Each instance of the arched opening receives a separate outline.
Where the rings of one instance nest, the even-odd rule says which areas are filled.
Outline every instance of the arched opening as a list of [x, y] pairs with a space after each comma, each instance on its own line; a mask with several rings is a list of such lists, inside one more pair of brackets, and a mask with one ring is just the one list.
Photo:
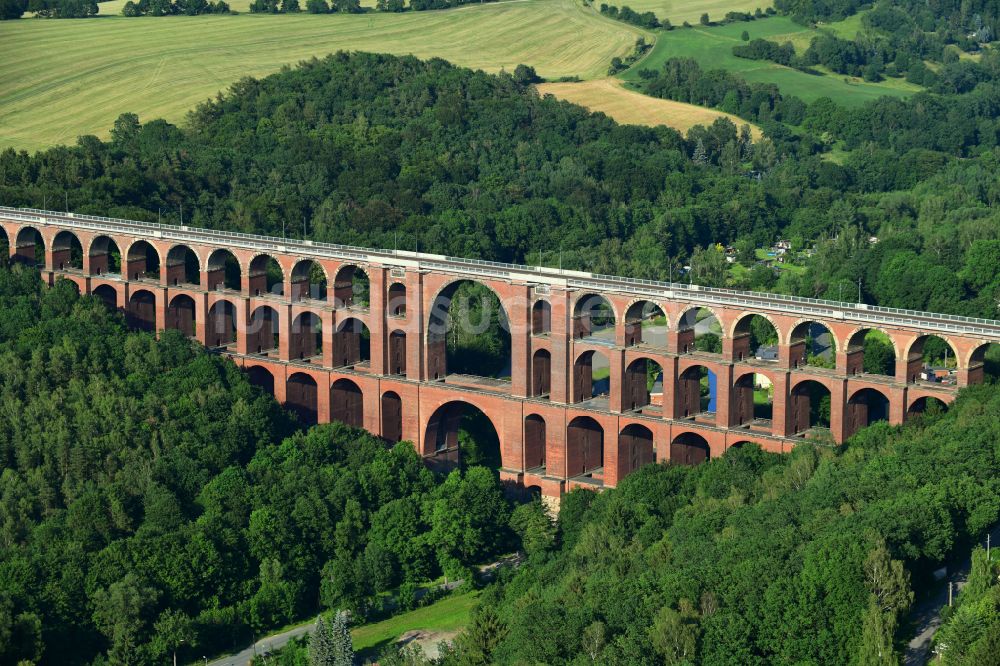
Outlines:
[[200, 272], [200, 263], [198, 257], [192, 249], [184, 245], [177, 245], [169, 250], [166, 262], [166, 276], [168, 285], [177, 286], [181, 284], [199, 286], [201, 281]]
[[[644, 413], [662, 414], [663, 378], [662, 366], [654, 360], [647, 358], [641, 358], [633, 361], [626, 367], [623, 390], [622, 410], [638, 410]], [[659, 386], [659, 391], [654, 390]]]
[[56, 234], [52, 243], [52, 269], [62, 271], [68, 270], [83, 271], [83, 251], [81, 243], [78, 237], [70, 231], [63, 230]]
[[653, 435], [650, 429], [640, 424], [630, 424], [623, 429], [619, 436], [619, 452], [618, 456], [619, 472], [619, 479], [645, 465], [656, 462], [655, 451], [653, 440]]
[[525, 417], [524, 422], [524, 470], [539, 474], [545, 474], [546, 460], [546, 424], [543, 418], [535, 413]]
[[10, 240], [5, 229], [0, 226], [0, 261], [7, 262], [10, 257]]
[[323, 351], [322, 330], [322, 323], [319, 316], [310, 312], [304, 312], [296, 316], [292, 323], [289, 352], [291, 359], [301, 361], [322, 360]]
[[861, 373], [887, 376], [891, 377], [895, 375], [896, 365], [896, 354], [890, 337], [884, 333], [875, 329], [861, 329], [854, 333], [847, 342], [846, 351], [847, 361], [846, 374], [855, 375]]
[[224, 347], [236, 342], [237, 331], [236, 320], [236, 310], [234, 305], [228, 301], [220, 300], [214, 303], [209, 310], [206, 331], [208, 345], [214, 347]]
[[40, 232], [36, 229], [32, 227], [23, 227], [18, 232], [15, 241], [15, 252], [12, 258], [13, 262], [34, 266], [41, 268], [45, 268], [45, 247], [44, 240]]
[[536, 301], [532, 307], [531, 328], [532, 335], [548, 335], [551, 331], [551, 304], [545, 300], [541, 299]]
[[912, 403], [907, 411], [907, 421], [909, 422], [926, 418], [934, 418], [946, 412], [948, 408], [948, 404], [937, 398], [930, 396], [925, 396], [917, 399]]
[[112, 287], [108, 285], [99, 285], [91, 291], [94, 296], [100, 299], [109, 310], [114, 311], [118, 309], [118, 292]]
[[573, 373], [573, 402], [583, 402], [597, 398], [601, 398], [606, 401], [610, 391], [610, 366], [607, 356], [600, 352], [590, 350], [582, 352], [574, 362]]
[[151, 244], [145, 241], [137, 241], [130, 246], [126, 259], [126, 279], [133, 280], [158, 279], [160, 274], [160, 260], [158, 252]]
[[854, 393], [848, 401], [847, 410], [847, 435], [853, 434], [862, 428], [878, 421], [889, 421], [890, 402], [888, 397], [873, 388], [863, 388]]
[[436, 297], [431, 308], [428, 329], [428, 370], [430, 377], [437, 380], [444, 379], [450, 374], [497, 378], [510, 377], [511, 341], [507, 316], [495, 292], [481, 283], [464, 280], [449, 283]]
[[275, 394], [274, 388], [275, 384], [273, 374], [265, 368], [260, 366], [254, 366], [247, 369], [248, 378], [251, 384], [260, 388], [272, 396]]
[[955, 385], [957, 381], [957, 356], [953, 347], [944, 339], [935, 335], [925, 335], [918, 338], [911, 344], [907, 358], [907, 383], [921, 382], [948, 385]]
[[89, 250], [89, 270], [91, 275], [121, 275], [122, 271], [121, 262], [121, 255], [118, 245], [110, 237], [102, 235], [95, 238], [91, 243]]
[[609, 301], [599, 294], [587, 294], [577, 300], [574, 308], [573, 325], [573, 339], [586, 339], [594, 341], [601, 341], [611, 344], [615, 344], [615, 326], [616, 322], [614, 311]]
[[625, 346], [642, 345], [657, 348], [667, 348], [667, 319], [661, 307], [650, 301], [638, 301], [629, 307], [625, 315]]
[[146, 331], [154, 331], [156, 326], [156, 299], [154, 294], [146, 290], [140, 290], [131, 294], [129, 301], [127, 321], [130, 327], [134, 329]]
[[731, 397], [734, 424], [756, 430], [771, 432], [772, 428], [773, 406], [773, 396], [774, 388], [772, 382], [766, 375], [755, 373], [745, 373], [735, 381]]
[[397, 330], [390, 333], [388, 341], [388, 362], [387, 373], [395, 375], [405, 375], [407, 370], [406, 361], [407, 356], [406, 349], [406, 332]]
[[796, 385], [790, 393], [789, 406], [789, 434], [800, 434], [816, 429], [829, 429], [831, 421], [831, 397], [829, 389], [819, 382], [812, 380], [804, 380]]
[[381, 397], [381, 435], [384, 440], [391, 443], [395, 443], [402, 440], [402, 407], [400, 395], [392, 391], [388, 391]]
[[279, 314], [275, 309], [269, 306], [260, 306], [254, 310], [251, 315], [247, 332], [248, 342], [247, 346], [249, 353], [268, 355], [273, 350], [279, 350], [280, 338]]
[[569, 423], [567, 431], [566, 458], [567, 478], [584, 477], [603, 483], [604, 447], [604, 429], [596, 420], [588, 416], [578, 416]]
[[710, 458], [710, 448], [706, 439], [697, 433], [686, 432], [680, 434], [673, 439], [670, 446], [670, 462], [677, 464], [691, 466], [699, 464]]
[[478, 465], [499, 469], [501, 465], [500, 441], [497, 430], [488, 416], [478, 408], [465, 402], [452, 401], [436, 409], [429, 419], [424, 439], [424, 453], [429, 465], [436, 470], [445, 471], [458, 467]]
[[387, 315], [393, 317], [405, 317], [406, 313], [406, 288], [404, 284], [399, 282], [395, 282], [389, 285], [387, 293]]
[[772, 322], [762, 315], [752, 314], [741, 317], [734, 327], [733, 340], [733, 356], [736, 361], [743, 361], [752, 358], [759, 361], [777, 362], [778, 358], [778, 347], [779, 339], [777, 331]]
[[289, 378], [286, 385], [286, 391], [285, 404], [286, 408], [295, 413], [303, 425], [311, 425], [317, 423], [317, 384], [315, 379], [306, 373], [294, 373]]
[[207, 282], [206, 289], [211, 291], [222, 290], [241, 291], [242, 270], [239, 261], [231, 251], [219, 249], [212, 252], [208, 260], [206, 278]]
[[530, 395], [533, 397], [548, 397], [551, 389], [551, 355], [549, 351], [544, 349], [539, 349], [532, 354], [531, 367], [531, 380]]
[[805, 366], [834, 369], [836, 359], [836, 341], [829, 328], [820, 323], [810, 321], [800, 323], [792, 330], [789, 343], [791, 363], [793, 368]]
[[334, 367], [348, 367], [366, 364], [370, 362], [370, 331], [360, 320], [352, 317], [342, 321], [338, 324], [333, 341]]
[[363, 394], [359, 386], [350, 379], [342, 378], [332, 383], [330, 390], [330, 397], [331, 419], [342, 422], [351, 427], [364, 428], [364, 405]]
[[987, 343], [977, 348], [970, 357], [969, 366], [969, 384], [976, 384], [985, 382], [993, 384], [1000, 380], [1000, 344], [994, 343]]
[[290, 297], [292, 301], [310, 300], [327, 301], [327, 276], [322, 266], [313, 260], [305, 259], [296, 263], [292, 270], [291, 277], [291, 292]]
[[352, 265], [345, 265], [338, 271], [334, 281], [334, 302], [336, 307], [367, 309], [369, 305], [370, 283], [368, 275], [360, 267]]
[[253, 296], [274, 295], [283, 295], [284, 289], [284, 273], [279, 262], [274, 258], [268, 255], [258, 255], [252, 259], [249, 266], [248, 277], [249, 294]]
[[196, 329], [196, 321], [195, 302], [191, 297], [185, 294], [180, 294], [173, 297], [169, 303], [166, 313], [165, 327], [169, 329], [174, 329], [178, 330], [188, 337], [194, 337]]
[[675, 411], [677, 418], [691, 418], [708, 423], [715, 424], [717, 393], [717, 383], [716, 374], [703, 365], [694, 365], [683, 371], [678, 378]]
[[702, 307], [688, 309], [678, 320], [678, 353], [688, 353], [697, 352], [715, 354], [721, 354], [723, 333], [721, 325], [718, 319], [710, 309]]

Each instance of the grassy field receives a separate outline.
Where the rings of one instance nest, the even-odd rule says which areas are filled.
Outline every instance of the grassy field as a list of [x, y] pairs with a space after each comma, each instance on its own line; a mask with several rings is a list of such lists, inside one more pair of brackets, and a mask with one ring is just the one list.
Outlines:
[[435, 634], [447, 634], [463, 629], [468, 622], [470, 613], [475, 604], [478, 591], [448, 596], [428, 606], [398, 615], [380, 622], [364, 625], [351, 630], [355, 651], [378, 650], [399, 638], [405, 632], [418, 630]]
[[[574, 83], [547, 83], [536, 86], [541, 94], [551, 94], [558, 98], [578, 104], [590, 110], [604, 113], [619, 123], [655, 126], [664, 125], [675, 128], [684, 133], [694, 125], [710, 125], [717, 117], [729, 117], [738, 127], [748, 122], [735, 116], [711, 109], [669, 100], [653, 98], [625, 88], [620, 80], [606, 78]], [[761, 134], [759, 129], [750, 125], [756, 139]]]
[[[740, 34], [747, 29], [751, 39], [764, 38], [780, 42], [790, 41], [799, 49], [805, 49], [817, 31], [799, 25], [784, 17], [772, 17], [748, 23], [739, 22], [721, 26], [682, 28], [659, 34], [655, 46], [644, 59], [621, 76], [624, 80], [633, 82], [638, 80], [638, 70], [645, 68], [658, 69], [666, 59], [677, 57], [692, 57], [705, 68], [723, 68], [738, 74], [750, 82], [776, 83], [783, 93], [797, 96], [808, 102], [827, 95], [846, 106], [857, 106], [883, 95], [906, 96], [921, 89], [902, 80], [892, 79], [877, 83], [868, 83], [860, 79], [832, 73], [821, 75], [810, 74], [766, 61], [758, 61], [738, 58], [732, 54], [732, 46], [741, 43]], [[831, 24], [828, 28], [845, 37], [852, 37], [860, 27], [860, 18], [853, 17], [842, 24]]]
[[630, 52], [637, 36], [646, 32], [601, 16], [573, 0], [517, 0], [442, 11], [351, 15], [256, 15], [141, 18], [108, 17], [83, 20], [46, 20], [26, 19], [0, 22], [0, 40], [5, 54], [0, 73], [0, 146], [33, 150], [74, 141], [79, 134], [105, 135], [118, 114], [133, 111], [145, 120], [160, 117], [180, 122], [188, 110], [245, 75], [262, 76], [278, 70], [280, 66], [343, 49], [442, 57], [456, 64], [493, 72], [527, 63], [547, 78], [575, 75], [585, 78], [604, 76], [610, 59]]
[[596, 4], [603, 2], [621, 7], [626, 5], [638, 12], [653, 11], [661, 20], [668, 19], [675, 25], [681, 25], [685, 20], [694, 25], [698, 23], [701, 15], [707, 12], [712, 20], [720, 20], [730, 11], [750, 12], [757, 8], [765, 9], [773, 4], [770, 0], [599, 0]]

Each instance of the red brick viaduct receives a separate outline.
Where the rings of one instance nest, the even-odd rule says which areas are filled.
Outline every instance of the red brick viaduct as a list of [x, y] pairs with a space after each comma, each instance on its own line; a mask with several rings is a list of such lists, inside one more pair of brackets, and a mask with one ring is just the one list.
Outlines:
[[[392, 441], [411, 440], [427, 458], [452, 459], [456, 454], [456, 428], [464, 405], [475, 406], [489, 418], [499, 436], [503, 478], [556, 497], [573, 486], [610, 487], [640, 465], [660, 459], [692, 464], [748, 441], [771, 451], [786, 451], [816, 430], [816, 395], [829, 395], [829, 433], [838, 443], [869, 423], [876, 409], [894, 425], [904, 422], [934, 398], [949, 403], [960, 386], [983, 381], [985, 346], [1000, 341], [1000, 322], [835, 302], [647, 281], [390, 250], [376, 250], [45, 211], [0, 208], [0, 223], [14, 260], [38, 264], [47, 283], [62, 277], [124, 312], [134, 326], [155, 330], [175, 328], [228, 356], [306, 421], [341, 420]], [[510, 380], [448, 373], [443, 332], [449, 298], [460, 281], [476, 281], [494, 291], [502, 304], [511, 331]], [[894, 377], [863, 372], [863, 338], [872, 329], [889, 337], [896, 357]], [[923, 381], [923, 344], [933, 336], [946, 340], [955, 368], [948, 382]], [[777, 359], [760, 361], [750, 350], [750, 321], [754, 314], [768, 319], [778, 335]], [[710, 313], [716, 318], [722, 353], [699, 352], [694, 345], [700, 321]], [[833, 369], [808, 364], [807, 348], [819, 324], [826, 328]], [[755, 388], [769, 384], [773, 391], [770, 418], [755, 417]], [[715, 373], [715, 412], [705, 410], [705, 371]], [[608, 373], [607, 390], [595, 395], [594, 367]], [[367, 304], [358, 299], [361, 274], [367, 276]], [[663, 391], [650, 391], [650, 379], [661, 370]]]

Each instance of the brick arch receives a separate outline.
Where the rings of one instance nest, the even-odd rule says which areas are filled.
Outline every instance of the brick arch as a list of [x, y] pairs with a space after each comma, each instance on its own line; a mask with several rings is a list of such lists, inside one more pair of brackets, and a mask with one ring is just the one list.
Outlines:
[[[800, 377], [789, 383], [788, 390], [789, 394], [793, 393], [797, 387], [806, 382], [812, 381], [821, 385], [829, 391], [833, 396], [836, 378], [835, 377], [818, 376], [810, 376]], [[793, 372], [793, 377], [796, 377]]]
[[[127, 262], [132, 254], [132, 250], [140, 243], [150, 246], [155, 252], [161, 267], [164, 265], [164, 260], [159, 247], [151, 241], [144, 238], [136, 237], [128, 243], [127, 247], [123, 250], [123, 262]], [[123, 246], [117, 242], [119, 249]]]
[[759, 316], [769, 321], [774, 329], [779, 342], [780, 343], [782, 339], [782, 329], [770, 314], [763, 312], [742, 312], [735, 316], [732, 323], [729, 327], [729, 337], [736, 338], [736, 330], [740, 323], [755, 316]]
[[659, 308], [667, 322], [668, 330], [671, 326], [669, 311], [667, 304], [652, 297], [635, 297], [626, 302], [622, 310], [622, 317], [627, 317], [628, 313], [632, 307], [638, 303], [642, 303], [647, 302], [652, 304]]
[[259, 258], [266, 257], [272, 259], [277, 263], [282, 273], [281, 279], [276, 284], [281, 287], [283, 297], [284, 284], [289, 275], [289, 269], [286, 265], [287, 261], [283, 262], [282, 260], [286, 255], [276, 253], [258, 252], [251, 255], [244, 265], [240, 266], [241, 274], [244, 278], [248, 286], [250, 296], [258, 296], [257, 291], [262, 296], [267, 295], [266, 270], [266, 261], [265, 264], [265, 275], [263, 284], [259, 284], [259, 277], [254, 277], [252, 269], [254, 264]]
[[712, 457], [712, 450], [711, 443], [702, 432], [691, 429], [681, 429], [671, 433], [670, 448], [670, 461], [677, 464], [686, 465], [696, 465], [706, 461]]
[[[335, 271], [328, 270], [324, 267], [328, 280], [327, 284], [328, 300], [332, 300], [336, 307], [348, 307], [355, 308], [370, 307], [372, 292], [371, 266], [364, 262], [345, 261], [336, 265]], [[355, 278], [358, 273], [362, 274], [368, 282], [369, 288], [369, 306], [361, 306], [354, 303], [354, 296], [353, 289]], [[331, 272], [333, 273], [331, 281]]]
[[524, 470], [545, 469], [547, 461], [547, 453], [546, 446], [548, 439], [548, 423], [543, 415], [535, 411], [531, 411], [523, 417], [523, 466]]
[[[427, 417], [421, 417], [420, 426], [421, 447], [419, 452], [426, 457], [435, 457], [440, 453], [454, 448], [457, 452], [457, 443], [451, 440], [451, 427], [454, 426], [456, 435], [458, 422], [448, 423], [448, 418], [455, 415], [448, 412], [448, 408], [455, 406], [467, 406], [475, 408], [489, 420], [497, 436], [502, 466], [506, 468], [514, 468], [507, 454], [507, 444], [504, 427], [505, 403], [494, 396], [480, 395], [470, 392], [463, 392], [441, 397], [428, 405], [422, 404], [420, 410]], [[446, 429], [444, 444], [448, 449], [439, 449], [439, 431], [431, 432], [431, 425], [437, 425]]]
[[[449, 275], [429, 296], [425, 303], [425, 318], [422, 329], [419, 334], [425, 343], [425, 361], [428, 375], [436, 379], [446, 376], [450, 371], [447, 366], [447, 342], [444, 330], [437, 330], [446, 323], [451, 304], [450, 300], [461, 283], [466, 282], [481, 285], [493, 293], [499, 304], [501, 315], [508, 323], [508, 330], [512, 319], [504, 304], [504, 294], [502, 289], [498, 289], [495, 283], [473, 277], [455, 277]], [[441, 311], [438, 307], [439, 301], [445, 297], [449, 299], [448, 307]], [[512, 359], [513, 351], [513, 339], [510, 339], [505, 354]]]
[[591, 297], [598, 297], [608, 304], [614, 318], [616, 326], [622, 322], [623, 314], [616, 307], [613, 299], [604, 293], [597, 291], [581, 291], [572, 301], [570, 309], [571, 315], [574, 317], [578, 316], [577, 308], [584, 299]]
[[295, 372], [289, 373], [285, 382], [285, 399], [284, 403], [286, 408], [296, 413], [303, 424], [309, 425], [314, 424], [318, 421], [319, 405], [319, 395], [320, 387], [324, 386], [324, 382], [318, 379], [313, 373], [303, 370], [296, 370]]
[[[334, 379], [329, 383], [330, 415], [332, 420], [340, 421], [352, 427], [363, 428], [365, 423], [365, 403], [370, 402], [370, 398], [366, 402], [365, 390], [362, 384], [349, 377], [340, 376]], [[378, 403], [381, 404], [381, 395]]]
[[965, 367], [967, 368], [971, 367], [975, 363], [982, 363], [984, 359], [982, 358], [989, 346], [996, 343], [988, 341], [979, 341], [978, 343], [970, 347], [968, 354], [965, 355]]
[[532, 296], [530, 311], [530, 331], [532, 335], [542, 335], [551, 333], [552, 325], [552, 304], [550, 299], [546, 296]]
[[967, 369], [968, 365], [964, 362], [972, 356], [970, 355], [964, 359], [958, 352], [959, 346], [948, 335], [941, 333], [923, 333], [912, 337], [907, 342], [905, 348], [904, 356], [898, 358], [909, 360], [911, 354], [914, 346], [921, 340], [932, 337], [937, 337], [944, 341], [950, 348], [953, 356], [956, 360], [956, 369]]
[[[794, 320], [787, 330], [783, 340], [784, 344], [792, 344], [792, 336], [796, 328], [804, 324], [811, 323], [815, 323], [821, 325], [829, 331], [834, 346], [833, 351], [834, 355], [843, 350], [840, 345], [840, 341], [834, 329], [833, 323], [821, 317], [805, 317]], [[781, 332], [779, 328], [779, 340], [781, 340]]]
[[726, 329], [722, 326], [724, 319], [720, 312], [714, 308], [706, 305], [693, 304], [680, 309], [675, 321], [671, 323], [668, 317], [668, 323], [673, 331], [681, 331], [682, 322], [687, 313], [703, 309], [708, 310], [722, 328], [722, 338], [727, 337]]
[[881, 326], [858, 326], [851, 330], [844, 340], [842, 346], [837, 348], [848, 352], [852, 340], [855, 336], [864, 331], [876, 331], [888, 337], [891, 342], [896, 359], [902, 358], [900, 354], [899, 345], [896, 337], [882, 327]]
[[623, 410], [631, 410], [640, 409], [651, 404], [651, 393], [647, 386], [647, 375], [650, 363], [655, 364], [659, 369], [660, 374], [664, 375], [662, 379], [664, 392], [666, 391], [666, 373], [663, 362], [651, 354], [639, 354], [628, 358], [625, 366], [621, 405]]
[[622, 427], [618, 435], [618, 451], [617, 458], [618, 466], [617, 477], [620, 479], [641, 467], [656, 462], [655, 434], [651, 428], [644, 424], [638, 423], [630, 423]]

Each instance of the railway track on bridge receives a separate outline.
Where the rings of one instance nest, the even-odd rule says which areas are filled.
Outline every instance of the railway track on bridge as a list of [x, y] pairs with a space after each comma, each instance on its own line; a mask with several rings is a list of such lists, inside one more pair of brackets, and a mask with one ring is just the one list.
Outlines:
[[199, 243], [264, 252], [279, 252], [299, 255], [303, 257], [358, 261], [392, 266], [479, 275], [484, 277], [585, 290], [612, 291], [631, 295], [686, 302], [694, 304], [739, 307], [777, 313], [795, 313], [805, 317], [822, 317], [865, 325], [896, 327], [924, 332], [980, 336], [995, 341], [1000, 341], [1000, 321], [882, 307], [860, 303], [851, 303], [765, 293], [722, 289], [696, 285], [611, 276], [539, 266], [529, 266], [400, 250], [375, 249], [207, 229], [33, 209], [0, 207], [0, 216], [31, 223], [131, 235], [146, 235], [182, 243]]

